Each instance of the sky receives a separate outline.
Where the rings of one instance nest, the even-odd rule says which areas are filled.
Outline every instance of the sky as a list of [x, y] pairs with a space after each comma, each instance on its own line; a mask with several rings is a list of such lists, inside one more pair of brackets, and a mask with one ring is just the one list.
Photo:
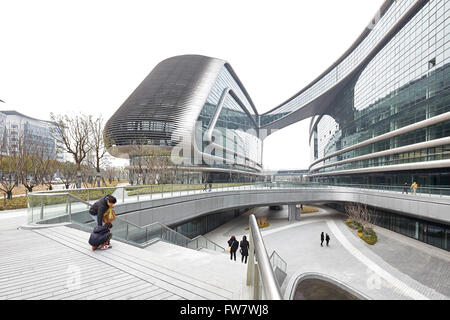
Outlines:
[[[13, 109], [26, 115], [45, 120], [50, 120], [50, 112], [63, 114], [81, 112], [108, 119], [158, 63], [168, 57], [185, 54], [198, 54], [223, 59], [230, 63], [251, 97], [260, 114], [280, 104], [306, 86], [330, 66], [350, 47], [376, 14], [384, 0], [295, 0], [266, 1], [262, 0], [149, 0], [145, 1], [85, 0], [32, 1], [2, 0], [0, 4], [0, 97], [6, 104], [0, 103], [0, 110]], [[308, 119], [292, 125], [268, 137], [264, 142], [263, 163], [266, 170], [307, 168], [309, 164]], [[116, 160], [114, 165], [125, 165], [125, 160]]]

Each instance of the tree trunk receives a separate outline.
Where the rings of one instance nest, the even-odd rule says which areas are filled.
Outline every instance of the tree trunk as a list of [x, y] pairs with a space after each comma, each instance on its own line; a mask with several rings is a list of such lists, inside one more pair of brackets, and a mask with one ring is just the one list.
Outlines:
[[81, 170], [77, 170], [77, 179], [76, 186], [77, 188], [81, 188], [82, 182]]
[[100, 172], [97, 172], [96, 181], [97, 179], [97, 187], [99, 188], [101, 187], [101, 183]]

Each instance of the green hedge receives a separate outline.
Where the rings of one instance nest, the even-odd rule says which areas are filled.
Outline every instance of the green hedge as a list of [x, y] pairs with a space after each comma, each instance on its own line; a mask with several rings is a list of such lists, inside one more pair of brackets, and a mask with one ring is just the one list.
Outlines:
[[361, 224], [350, 219], [347, 219], [345, 223], [346, 223], [347, 226], [353, 229], [358, 230], [363, 227], [361, 225]]
[[367, 243], [371, 245], [374, 245], [377, 241], [377, 236], [374, 230], [370, 228], [365, 228], [362, 233], [361, 238]]
[[347, 226], [353, 229], [358, 230], [357, 235], [367, 243], [371, 245], [375, 244], [377, 241], [377, 236], [374, 230], [370, 228], [365, 228], [360, 224], [348, 218], [345, 222]]

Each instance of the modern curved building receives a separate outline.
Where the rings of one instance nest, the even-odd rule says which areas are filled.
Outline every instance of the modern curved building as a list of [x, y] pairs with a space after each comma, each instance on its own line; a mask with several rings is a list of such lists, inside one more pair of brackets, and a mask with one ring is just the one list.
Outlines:
[[186, 170], [210, 173], [216, 181], [233, 180], [234, 175], [258, 177], [262, 169], [262, 141], [271, 133], [301, 120], [311, 119], [310, 131], [311, 161], [309, 177], [317, 181], [378, 184], [401, 184], [415, 180], [421, 185], [450, 185], [450, 0], [387, 0], [369, 25], [349, 49], [331, 66], [316, 79], [298, 93], [268, 112], [259, 114], [247, 92], [228, 62], [218, 59], [195, 55], [186, 55], [169, 58], [158, 65], [130, 96], [108, 122], [105, 129], [105, 140], [111, 155], [130, 158], [131, 164], [142, 156], [156, 151], [170, 153], [173, 159], [178, 158], [178, 166]]

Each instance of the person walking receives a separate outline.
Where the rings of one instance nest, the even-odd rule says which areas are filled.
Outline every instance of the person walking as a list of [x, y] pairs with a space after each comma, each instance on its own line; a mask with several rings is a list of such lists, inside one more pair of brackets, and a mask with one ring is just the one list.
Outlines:
[[208, 180], [209, 186], [209, 192], [211, 192], [212, 188], [212, 180], [210, 179]]
[[229, 239], [231, 240], [228, 240], [228, 244], [230, 248], [230, 260], [233, 260], [233, 256], [235, 261], [236, 261], [236, 252], [238, 248], [239, 244], [239, 243], [236, 239], [234, 235]]
[[114, 207], [117, 201], [115, 197], [111, 195], [108, 195], [101, 198], [94, 203], [89, 210], [89, 213], [94, 220], [95, 221], [97, 221], [97, 226], [102, 226], [103, 222], [103, 216], [107, 210]]
[[323, 247], [324, 236], [324, 232], [322, 232], [321, 235], [321, 246]]
[[242, 240], [240, 243], [241, 262], [244, 262], [245, 259], [245, 263], [246, 265], [249, 252], [248, 254], [249, 247], [249, 243], [247, 240], [246, 236], [244, 235]]
[[402, 195], [404, 193], [408, 194], [408, 184], [406, 181], [403, 186], [403, 188]]
[[94, 251], [98, 248], [102, 250], [108, 249], [112, 247], [110, 244], [110, 241], [112, 237], [112, 232], [111, 234], [110, 230], [112, 227], [111, 223], [108, 222], [104, 224], [106, 225], [100, 226], [96, 226], [93, 231], [90, 237], [88, 243], [92, 246], [92, 250]]
[[329, 245], [330, 238], [328, 234], [326, 234], [326, 246], [330, 246]]
[[416, 191], [418, 187], [417, 182], [416, 184], [415, 180], [411, 186], [412, 191], [413, 189], [413, 194], [416, 195]]

